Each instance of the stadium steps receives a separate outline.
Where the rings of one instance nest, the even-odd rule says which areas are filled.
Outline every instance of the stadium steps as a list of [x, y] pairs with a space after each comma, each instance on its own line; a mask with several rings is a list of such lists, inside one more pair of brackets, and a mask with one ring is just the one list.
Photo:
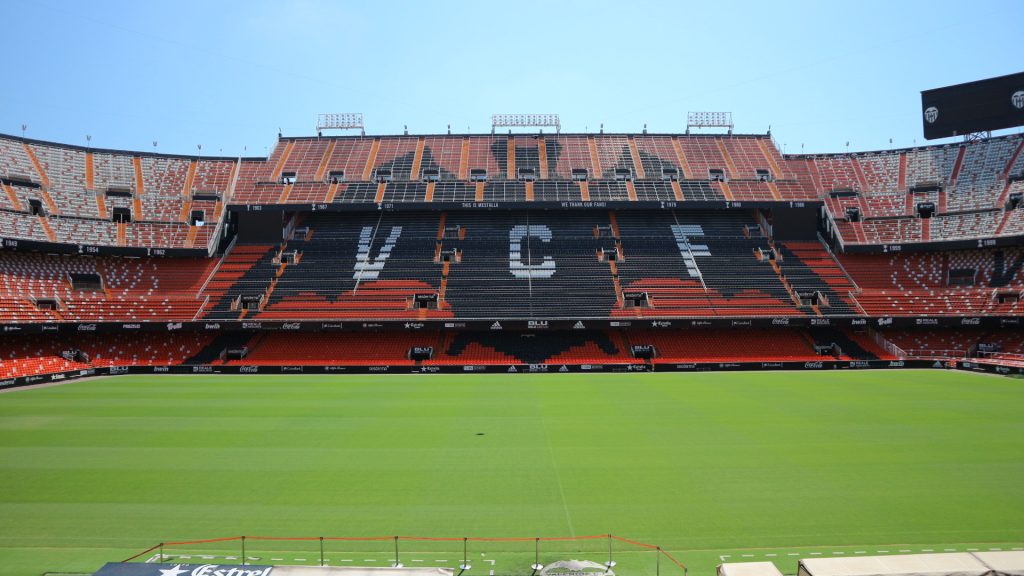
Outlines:
[[680, 167], [686, 179], [693, 179], [693, 174], [688, 162], [686, 155], [676, 135], [672, 139], [672, 144]]
[[21, 205], [20, 199], [17, 196], [12, 186], [8, 184], [2, 184], [8, 197], [8, 199], [13, 209], [17, 211], [24, 211], [24, 209]]
[[182, 195], [187, 198], [191, 198], [193, 188], [197, 170], [198, 164], [196, 160], [191, 160], [188, 169], [182, 191]]
[[645, 172], [634, 137], [629, 135], [628, 140], [629, 150], [634, 169], [634, 173], [638, 179], [642, 180], [646, 178]]
[[215, 338], [200, 350], [185, 361], [184, 364], [189, 365], [206, 365], [219, 363], [221, 352], [229, 348], [235, 348], [245, 346], [252, 338], [252, 334], [241, 332], [219, 332]]
[[539, 178], [545, 180], [549, 179], [549, 167], [547, 155], [547, 146], [545, 138], [542, 137], [538, 139], [538, 158], [540, 170]]
[[732, 159], [724, 143], [721, 139], [716, 138], [715, 141], [724, 159], [728, 171], [729, 179], [741, 179], [742, 177]]
[[126, 232], [127, 224], [120, 222], [117, 225], [117, 246], [126, 246]]
[[827, 346], [833, 344], [837, 345], [841, 351], [843, 357], [847, 357], [855, 360], [878, 360], [878, 355], [865, 349], [861, 344], [856, 342], [845, 334], [838, 330], [830, 328], [810, 328], [808, 332], [818, 346]]
[[369, 182], [372, 177], [377, 155], [380, 148], [380, 138], [375, 138], [371, 146], [370, 152], [369, 152], [362, 176], [362, 181]]
[[144, 173], [140, 156], [134, 156], [132, 159], [132, 163], [134, 172], [135, 188], [136, 186], [135, 193], [136, 197], [143, 195], [145, 192]]
[[[314, 177], [317, 182], [323, 182], [324, 180], [325, 174], [329, 161], [332, 156], [336, 146], [336, 141], [331, 139], [321, 159]], [[331, 201], [329, 198], [327, 202]]]
[[48, 219], [42, 215], [38, 215], [39, 221], [42, 228], [46, 234], [48, 239], [52, 242], [57, 242], [56, 237], [54, 232], [49, 223]]

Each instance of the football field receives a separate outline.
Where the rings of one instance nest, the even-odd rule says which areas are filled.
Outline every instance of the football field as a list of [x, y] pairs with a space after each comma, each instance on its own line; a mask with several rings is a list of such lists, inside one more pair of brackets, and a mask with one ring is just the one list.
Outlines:
[[[901, 371], [518, 375], [226, 376], [120, 376], [0, 394], [0, 574], [88, 573], [161, 542], [237, 536], [564, 537], [611, 534], [662, 547], [699, 576], [709, 576], [720, 561], [773, 560], [785, 573], [794, 573], [797, 557], [1024, 547], [1024, 380], [960, 372]], [[471, 542], [467, 545], [471, 576], [530, 574], [535, 542]], [[251, 563], [318, 564], [320, 542], [248, 540], [245, 554]], [[394, 560], [393, 540], [365, 542], [327, 541], [324, 556], [330, 564], [385, 566]], [[402, 541], [398, 556], [407, 565], [455, 566], [462, 561], [463, 542]], [[607, 560], [607, 539], [543, 543], [541, 562], [570, 559]], [[164, 548], [175, 561], [238, 563], [242, 553], [236, 542]], [[614, 541], [617, 574], [654, 574], [658, 569], [653, 553]], [[675, 566], [662, 561], [661, 574], [682, 574]]]

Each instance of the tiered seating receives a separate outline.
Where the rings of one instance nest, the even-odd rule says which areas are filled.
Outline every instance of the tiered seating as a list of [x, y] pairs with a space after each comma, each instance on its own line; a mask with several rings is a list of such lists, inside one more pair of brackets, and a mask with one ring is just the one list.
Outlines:
[[858, 163], [867, 185], [866, 192], [873, 194], [901, 193], [906, 191], [899, 188], [899, 152], [887, 152], [886, 151], [855, 156], [855, 161]]
[[820, 185], [822, 192], [826, 194], [830, 191], [837, 189], [845, 189], [862, 190], [863, 187], [858, 179], [853, 157], [842, 155], [835, 156], [823, 156], [813, 157], [813, 166], [817, 173], [817, 179]]
[[757, 179], [757, 170], [768, 170], [772, 177], [778, 179], [783, 178], [785, 174], [777, 174], [772, 168], [771, 163], [762, 150], [759, 143], [763, 139], [739, 136], [724, 138], [720, 140], [737, 171], [736, 179]]
[[439, 179], [443, 181], [457, 180], [459, 175], [464, 138], [442, 137], [425, 137], [424, 142], [424, 147], [421, 165], [421, 174], [414, 174], [413, 179], [419, 179], [424, 169], [437, 169], [439, 173]]
[[996, 207], [994, 202], [1002, 190], [1004, 182], [1003, 175], [1009, 160], [1020, 140], [1014, 137], [1013, 139], [996, 139], [986, 142], [976, 142], [966, 145], [963, 161], [953, 189], [948, 193], [947, 204], [947, 211], [959, 211], [978, 210]]
[[594, 236], [595, 226], [609, 223], [604, 214], [538, 212], [489, 214], [459, 212], [447, 215], [446, 226], [460, 226], [465, 229], [465, 239], [446, 239], [441, 243], [444, 249], [454, 248], [461, 251], [461, 260], [450, 266], [445, 297], [457, 316], [462, 318], [515, 317], [606, 317], [616, 299], [609, 265], [598, 260], [598, 247], [612, 245], [608, 239], [597, 240]]
[[[91, 334], [87, 336], [63, 336], [59, 339], [52, 336], [23, 336], [16, 338], [5, 337], [0, 339], [0, 377], [4, 378], [75, 370], [93, 367], [128, 366], [156, 366], [184, 364], [213, 339], [213, 335], [199, 332], [155, 333], [137, 332], [129, 338], [119, 334]], [[88, 356], [88, 362], [68, 360], [60, 353], [80, 350]]]
[[390, 169], [392, 180], [405, 181], [412, 179], [412, 167], [418, 140], [416, 137], [392, 137], [379, 139], [379, 145], [373, 170]]
[[9, 179], [22, 180], [27, 179], [32, 182], [41, 183], [39, 176], [22, 143], [12, 138], [0, 137], [0, 177]]
[[[1023, 254], [1018, 250], [984, 250], [967, 252], [842, 256], [841, 261], [861, 289], [855, 299], [869, 315], [962, 315], [989, 314], [994, 315], [1017, 314], [1022, 309], [1017, 302], [998, 303], [994, 289], [1024, 289], [1024, 278], [1019, 271]], [[976, 271], [974, 286], [964, 287], [950, 286], [948, 281], [951, 270], [972, 269]]]
[[411, 347], [433, 347], [437, 339], [436, 333], [395, 333], [391, 334], [369, 333], [307, 333], [296, 339], [296, 334], [278, 333], [257, 334], [248, 343], [249, 352], [244, 360], [228, 360], [225, 364], [265, 365], [411, 365], [416, 363], [406, 356]]
[[43, 228], [38, 217], [19, 213], [0, 211], [0, 237], [32, 240], [44, 242], [49, 241], [48, 237]]
[[943, 215], [932, 217], [931, 238], [935, 240], [954, 239], [987, 238], [995, 236], [995, 232], [1003, 217], [1003, 211], [990, 211]]
[[907, 174], [906, 179], [908, 187], [924, 183], [935, 183], [945, 186], [951, 178], [956, 159], [959, 153], [959, 146], [945, 146], [937, 148], [924, 148], [914, 149], [907, 152]]
[[374, 214], [343, 217], [336, 214], [316, 214], [305, 222], [312, 230], [312, 239], [289, 242], [288, 249], [300, 251], [301, 257], [297, 264], [285, 266], [275, 283], [272, 295], [258, 317], [266, 319], [317, 318], [414, 318], [450, 316], [451, 312], [443, 304], [440, 310], [419, 310], [414, 307], [415, 294], [435, 294], [441, 289], [442, 263], [435, 262], [438, 215], [392, 213], [385, 216]]
[[49, 192], [61, 215], [77, 217], [96, 218], [100, 216], [95, 191], [87, 186], [86, 175], [86, 153], [80, 149], [33, 144], [31, 147], [43, 170], [49, 179], [50, 187]]
[[615, 310], [614, 315], [662, 316], [695, 316], [798, 315], [803, 314], [768, 261], [759, 261], [754, 254], [758, 248], [768, 248], [767, 239], [744, 237], [743, 226], [754, 223], [748, 216], [728, 213], [616, 212], [624, 259], [616, 264], [622, 292], [647, 292], [651, 307]]
[[960, 358], [967, 357], [970, 350], [978, 341], [983, 340], [984, 331], [967, 329], [955, 330], [931, 329], [929, 330], [885, 330], [883, 337], [906, 353], [908, 358]]
[[670, 137], [643, 135], [633, 137], [646, 178], [651, 179], [661, 178], [663, 167], [676, 168], [679, 180], [685, 179], [686, 174], [681, 166]]
[[265, 293], [277, 268], [271, 263], [278, 252], [277, 245], [250, 245], [240, 244], [234, 246], [222, 259], [216, 271], [210, 279], [204, 293], [208, 299], [204, 312], [204, 317], [219, 319], [237, 319], [243, 311], [233, 308], [231, 303], [241, 295], [259, 295]]
[[543, 364], [620, 364], [637, 363], [623, 343], [620, 335], [588, 331], [576, 331], [557, 333], [513, 333], [489, 332], [477, 333], [467, 332], [446, 336], [442, 350], [443, 356], [437, 357], [427, 364]]
[[567, 136], [559, 135], [555, 137], [546, 137], [547, 153], [549, 169], [552, 178], [558, 178], [567, 180], [571, 179], [573, 169], [585, 169], [589, 178], [598, 178], [597, 170], [593, 164], [587, 137], [583, 136]]
[[717, 143], [717, 138], [708, 136], [697, 136], [686, 138], [678, 138], [677, 141], [689, 165], [693, 179], [710, 179], [709, 171], [713, 169], [726, 171], [726, 177], [733, 177], [728, 174], [726, 162]]
[[782, 258], [779, 267], [786, 279], [796, 292], [819, 291], [828, 299], [828, 305], [819, 305], [820, 310], [829, 314], [858, 314], [856, 306], [850, 294], [855, 289], [853, 284], [829, 252], [818, 242], [787, 242], [775, 244]]
[[[9, 321], [152, 321], [193, 319], [202, 303], [199, 291], [215, 261], [205, 259], [158, 260], [154, 259], [97, 258], [74, 256], [60, 257], [13, 253], [0, 260], [0, 297], [4, 302], [0, 310]], [[103, 283], [103, 290], [73, 290], [68, 274], [99, 274]], [[31, 298], [59, 299], [61, 307], [56, 311], [36, 310]]]
[[813, 342], [805, 332], [796, 330], [722, 330], [699, 329], [676, 331], [638, 331], [628, 333], [627, 338], [634, 345], [653, 344], [657, 351], [656, 363], [771, 361], [811, 361], [823, 359], [814, 351]]

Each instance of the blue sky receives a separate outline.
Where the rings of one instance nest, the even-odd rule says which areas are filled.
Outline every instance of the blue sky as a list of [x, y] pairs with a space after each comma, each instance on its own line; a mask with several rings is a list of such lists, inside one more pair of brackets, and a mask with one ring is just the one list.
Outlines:
[[202, 143], [204, 154], [264, 156], [280, 129], [287, 135], [311, 135], [319, 112], [363, 112], [370, 134], [428, 133], [489, 131], [492, 112], [559, 113], [564, 131], [625, 131], [682, 132], [687, 111], [732, 111], [738, 132], [764, 133], [770, 125], [780, 147], [792, 152], [829, 152], [910, 146], [923, 143], [919, 91], [1024, 70], [1020, 41], [1024, 2], [1017, 0], [802, 2], [605, 2], [369, 1], [193, 2], [0, 0], [0, 18], [3, 22], [6, 80], [0, 94], [0, 133], [19, 134], [24, 123], [29, 137], [83, 145], [89, 133], [94, 147], [146, 150], [190, 154]]

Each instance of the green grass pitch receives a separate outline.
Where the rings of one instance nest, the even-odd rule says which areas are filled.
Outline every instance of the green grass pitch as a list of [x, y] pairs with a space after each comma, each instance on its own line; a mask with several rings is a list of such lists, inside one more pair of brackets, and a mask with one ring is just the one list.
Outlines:
[[[90, 572], [106, 561], [122, 559], [157, 542], [238, 535], [307, 536], [562, 536], [612, 533], [662, 546], [689, 566], [691, 574], [709, 576], [719, 561], [771, 560], [791, 574], [797, 557], [1022, 547], [1024, 539], [1024, 381], [947, 371], [859, 371], [849, 372], [590, 375], [340, 376], [124, 376], [0, 394], [0, 575]], [[471, 576], [529, 573], [533, 544], [470, 544]], [[393, 555], [392, 542], [362, 544], [328, 543], [328, 563], [385, 565]], [[314, 563], [318, 544], [249, 542], [246, 555], [268, 563]], [[462, 543], [402, 543], [401, 558], [408, 565], [453, 565], [461, 561]], [[604, 561], [605, 542], [544, 545], [542, 561], [576, 558]], [[616, 545], [619, 574], [654, 574], [654, 557]], [[187, 555], [239, 556], [235, 543], [169, 551]]]

